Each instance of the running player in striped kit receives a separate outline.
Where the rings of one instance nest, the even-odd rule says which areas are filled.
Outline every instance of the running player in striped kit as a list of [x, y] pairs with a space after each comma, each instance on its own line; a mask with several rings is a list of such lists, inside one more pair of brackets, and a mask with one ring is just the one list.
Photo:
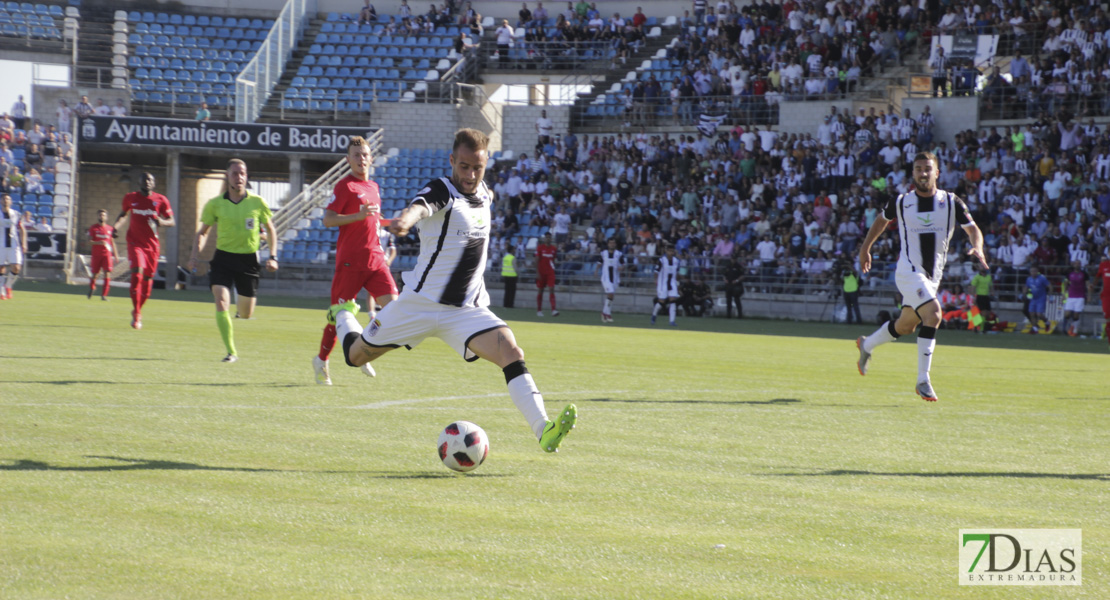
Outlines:
[[657, 316], [663, 306], [668, 306], [669, 322], [670, 326], [676, 326], [677, 302], [679, 297], [678, 282], [678, 274], [679, 262], [675, 254], [675, 249], [674, 245], [667, 245], [665, 256], [661, 257], [656, 267], [657, 279], [657, 293], [650, 323], [655, 324]]
[[0, 300], [11, 299], [12, 295], [12, 286], [20, 271], [26, 251], [26, 231], [20, 217], [19, 213], [11, 208], [12, 202], [10, 194], [3, 194], [0, 198]]
[[891, 222], [896, 221], [902, 244], [895, 274], [896, 285], [903, 298], [903, 307], [899, 318], [885, 323], [869, 336], [858, 338], [859, 359], [857, 365], [861, 375], [866, 375], [873, 351], [879, 346], [913, 332], [920, 325], [917, 338], [918, 354], [918, 377], [915, 390], [926, 402], [939, 399], [931, 386], [930, 372], [936, 332], [942, 317], [941, 306], [937, 299], [937, 292], [945, 264], [949, 244], [957, 224], [967, 233], [972, 246], [968, 254], [975, 257], [984, 269], [989, 268], [984, 257], [982, 233], [972, 219], [965, 203], [955, 195], [936, 188], [936, 181], [939, 171], [937, 157], [929, 151], [916, 154], [913, 164], [914, 192], [899, 195], [890, 201], [872, 225], [859, 251], [861, 272], [869, 272], [871, 265], [871, 247]]
[[600, 253], [601, 275], [601, 282], [605, 296], [602, 313], [602, 322], [613, 322], [611, 311], [612, 304], [616, 288], [619, 287], [620, 277], [620, 270], [623, 263], [623, 253], [617, 249], [617, 243], [616, 239], [609, 239], [608, 248]]
[[474, 129], [461, 129], [456, 134], [450, 159], [452, 175], [430, 181], [402, 213], [391, 221], [391, 233], [403, 238], [419, 222], [420, 252], [414, 269], [403, 274], [405, 286], [398, 298], [383, 308], [364, 330], [354, 317], [354, 301], [333, 305], [330, 309], [348, 366], [359, 367], [398, 347], [414, 347], [428, 337], [439, 337], [469, 362], [484, 358], [502, 369], [512, 401], [525, 418], [544, 451], [555, 452], [576, 423], [577, 409], [572, 403], [565, 407], [555, 421], [547, 419], [542, 396], [524, 362], [524, 355], [508, 325], [489, 310], [489, 296], [483, 282], [488, 254], [493, 194], [482, 180], [488, 160], [488, 137]]

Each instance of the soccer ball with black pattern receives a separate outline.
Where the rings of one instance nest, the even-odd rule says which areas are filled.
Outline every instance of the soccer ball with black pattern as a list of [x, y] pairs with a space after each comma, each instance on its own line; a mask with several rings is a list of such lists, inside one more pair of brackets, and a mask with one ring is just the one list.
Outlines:
[[488, 455], [489, 447], [488, 437], [482, 428], [473, 423], [465, 421], [457, 421], [449, 425], [440, 433], [437, 444], [439, 456], [445, 466], [455, 471], [464, 472], [472, 471], [482, 464]]

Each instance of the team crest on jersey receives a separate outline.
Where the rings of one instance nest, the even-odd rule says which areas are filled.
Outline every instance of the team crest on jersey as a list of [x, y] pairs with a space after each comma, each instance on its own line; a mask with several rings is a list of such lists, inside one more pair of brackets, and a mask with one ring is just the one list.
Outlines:
[[380, 319], [379, 321], [376, 317], [371, 323], [368, 329], [368, 333], [367, 333], [369, 337], [374, 337], [379, 330], [381, 326]]

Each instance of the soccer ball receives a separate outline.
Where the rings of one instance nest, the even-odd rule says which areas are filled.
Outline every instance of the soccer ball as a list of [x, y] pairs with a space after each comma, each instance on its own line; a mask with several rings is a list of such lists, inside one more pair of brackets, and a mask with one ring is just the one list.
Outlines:
[[482, 428], [475, 424], [467, 421], [457, 421], [447, 426], [439, 435], [437, 444], [439, 457], [447, 467], [455, 471], [464, 472], [472, 471], [482, 464], [488, 455], [489, 447], [488, 437]]

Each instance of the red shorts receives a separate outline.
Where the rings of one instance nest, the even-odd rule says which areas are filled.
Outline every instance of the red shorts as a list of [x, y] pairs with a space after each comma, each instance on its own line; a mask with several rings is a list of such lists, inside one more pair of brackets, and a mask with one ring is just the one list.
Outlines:
[[127, 254], [131, 269], [134, 273], [135, 269], [140, 269], [145, 273], [153, 274], [156, 273], [160, 251], [159, 245], [151, 246], [136, 246], [128, 245]]
[[92, 254], [91, 265], [91, 272], [95, 275], [103, 271], [111, 272], [114, 265], [114, 257], [109, 253], [101, 253], [95, 252]]
[[1110, 320], [1110, 296], [1102, 295], [1101, 298], [1101, 302], [1103, 314], [1106, 319]]
[[361, 290], [365, 288], [371, 297], [376, 298], [387, 295], [398, 295], [398, 290], [388, 266], [383, 263], [378, 269], [359, 269], [337, 265], [331, 288], [331, 304], [336, 304], [350, 300], [355, 299]]
[[554, 271], [538, 271], [538, 276], [536, 282], [537, 289], [542, 289], [548, 287], [553, 288], [556, 283], [556, 279]]

